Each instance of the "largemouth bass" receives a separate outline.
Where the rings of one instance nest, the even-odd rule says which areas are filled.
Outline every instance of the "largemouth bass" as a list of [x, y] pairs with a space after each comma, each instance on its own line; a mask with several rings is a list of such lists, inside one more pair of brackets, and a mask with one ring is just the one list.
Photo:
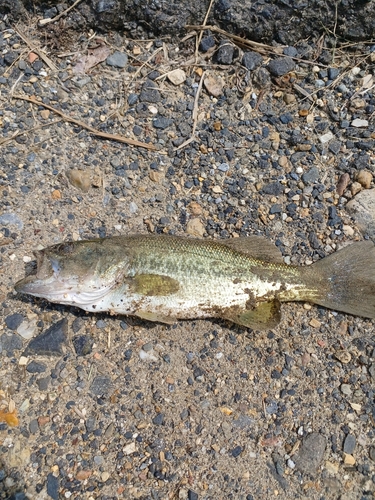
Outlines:
[[205, 318], [210, 317], [223, 318], [252, 329], [272, 328], [281, 320], [280, 303], [290, 301], [307, 301], [340, 311], [369, 318], [375, 318], [375, 246], [371, 241], [357, 242], [309, 266], [293, 266], [285, 264], [277, 248], [265, 238], [255, 236], [216, 241], [170, 236], [134, 235], [58, 244], [35, 252], [37, 263], [36, 274], [27, 276], [15, 285], [16, 291], [47, 299], [55, 303], [71, 305], [93, 312], [107, 311], [117, 314], [134, 315], [147, 320], [172, 323], [179, 319]]

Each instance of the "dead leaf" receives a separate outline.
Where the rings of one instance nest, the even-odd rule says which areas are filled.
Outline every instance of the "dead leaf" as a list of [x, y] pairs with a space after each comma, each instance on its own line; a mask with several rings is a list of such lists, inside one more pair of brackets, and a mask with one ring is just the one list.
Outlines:
[[80, 57], [77, 62], [73, 69], [73, 73], [77, 74], [81, 74], [86, 73], [93, 67], [102, 62], [111, 54], [110, 48], [103, 44], [98, 47], [94, 49], [89, 49], [88, 54]]

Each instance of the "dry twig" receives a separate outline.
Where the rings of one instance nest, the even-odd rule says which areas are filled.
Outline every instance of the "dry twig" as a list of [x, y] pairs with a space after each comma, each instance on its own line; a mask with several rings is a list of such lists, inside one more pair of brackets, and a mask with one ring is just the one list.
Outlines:
[[231, 39], [241, 46], [245, 46], [265, 55], [267, 55], [271, 53], [276, 54], [280, 54], [283, 47], [273, 47], [269, 45], [264, 44], [249, 40], [230, 33], [215, 26], [199, 25], [188, 25], [184, 27], [189, 30], [194, 30], [201, 31], [206, 29], [223, 35], [227, 38]]
[[41, 19], [38, 21], [39, 26], [43, 26], [53, 22], [55, 22], [57, 21], [75, 7], [76, 7], [81, 0], [76, 0], [71, 6], [53, 18]]
[[193, 120], [193, 124], [192, 133], [189, 139], [188, 139], [183, 143], [175, 149], [177, 150], [181, 149], [186, 146], [193, 141], [196, 140], [195, 132], [197, 124], [198, 114], [198, 103], [204, 79], [205, 72], [203, 72], [197, 90], [195, 97], [194, 105], [192, 115]]
[[38, 101], [34, 98], [20, 95], [14, 95], [11, 97], [23, 100], [39, 106], [40, 105], [46, 108], [62, 117], [66, 121], [78, 125], [92, 133], [94, 135], [101, 138], [115, 141], [155, 151], [157, 149], [154, 145], [142, 142], [115, 134], [111, 134], [99, 131], [81, 121], [70, 116], [66, 115], [59, 110], [53, 107], [42, 102]]

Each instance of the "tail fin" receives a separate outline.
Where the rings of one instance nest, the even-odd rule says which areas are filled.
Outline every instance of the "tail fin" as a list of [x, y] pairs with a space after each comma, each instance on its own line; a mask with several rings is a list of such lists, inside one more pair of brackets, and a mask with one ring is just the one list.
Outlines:
[[371, 318], [375, 318], [375, 247], [373, 242], [369, 241], [363, 241], [348, 246], [325, 258], [309, 267], [311, 272], [311, 277], [315, 277], [315, 282], [322, 284], [320, 293], [311, 300], [315, 303], [331, 309], [355, 315]]

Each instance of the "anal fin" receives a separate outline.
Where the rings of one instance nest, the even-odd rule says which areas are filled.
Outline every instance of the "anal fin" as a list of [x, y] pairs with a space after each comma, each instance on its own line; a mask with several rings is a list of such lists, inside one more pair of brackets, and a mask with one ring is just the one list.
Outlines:
[[136, 316], [140, 318], [148, 321], [157, 322], [168, 324], [174, 324], [177, 320], [177, 318], [172, 317], [160, 314], [160, 313], [151, 312], [142, 310], [138, 310], [133, 314]]
[[244, 311], [233, 315], [224, 315], [222, 316], [237, 324], [256, 330], [273, 329], [281, 320], [281, 312], [280, 303], [277, 299], [265, 302], [261, 302], [258, 306], [253, 309]]

